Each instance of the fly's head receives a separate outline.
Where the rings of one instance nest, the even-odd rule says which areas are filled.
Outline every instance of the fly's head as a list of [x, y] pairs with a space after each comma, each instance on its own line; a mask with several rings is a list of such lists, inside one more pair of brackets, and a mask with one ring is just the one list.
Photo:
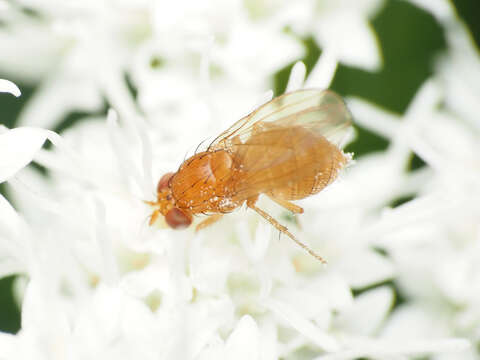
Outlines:
[[188, 212], [175, 206], [175, 200], [173, 196], [170, 184], [172, 179], [175, 174], [173, 173], [167, 173], [162, 176], [157, 185], [157, 202], [146, 202], [154, 208], [148, 224], [153, 225], [161, 214], [163, 215], [167, 224], [174, 229], [179, 229], [188, 227], [192, 222], [192, 215]]

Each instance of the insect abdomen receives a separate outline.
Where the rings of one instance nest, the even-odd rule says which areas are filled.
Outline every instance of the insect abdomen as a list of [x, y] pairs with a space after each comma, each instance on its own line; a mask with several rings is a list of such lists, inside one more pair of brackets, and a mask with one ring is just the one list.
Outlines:
[[273, 197], [285, 200], [298, 200], [319, 192], [329, 184], [335, 180], [340, 169], [346, 165], [347, 159], [341, 151], [337, 147], [330, 143], [323, 137], [315, 134], [315, 145], [308, 148], [306, 152], [296, 151], [294, 165], [297, 169], [296, 175], [288, 182], [286, 186], [278, 187], [271, 190], [267, 194]]
[[298, 200], [318, 192], [334, 180], [338, 172], [346, 163], [347, 159], [337, 147], [321, 135], [299, 126], [284, 128], [271, 125], [269, 130], [264, 130], [254, 135], [243, 145], [239, 146], [236, 153], [247, 172], [243, 176], [244, 180], [238, 183], [237, 189], [238, 193], [243, 193], [245, 189], [256, 189], [258, 193], [263, 193], [276, 198], [286, 200]]

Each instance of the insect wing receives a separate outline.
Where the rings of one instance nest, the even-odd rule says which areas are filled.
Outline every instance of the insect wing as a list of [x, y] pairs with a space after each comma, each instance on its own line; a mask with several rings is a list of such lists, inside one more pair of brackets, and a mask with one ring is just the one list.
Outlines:
[[321, 135], [335, 145], [339, 145], [344, 138], [351, 124], [352, 117], [343, 100], [339, 95], [329, 90], [305, 89], [285, 94], [275, 98], [261, 106], [245, 117], [238, 121], [215, 139], [209, 147], [207, 151], [214, 151], [220, 149], [228, 149], [237, 144], [246, 143], [249, 137], [262, 131], [270, 124], [283, 127], [300, 126]]

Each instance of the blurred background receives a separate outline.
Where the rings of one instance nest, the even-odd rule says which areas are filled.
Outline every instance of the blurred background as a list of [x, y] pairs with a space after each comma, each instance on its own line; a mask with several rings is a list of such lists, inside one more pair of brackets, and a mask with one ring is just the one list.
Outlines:
[[[436, 0], [412, 1], [386, 0], [370, 15], [369, 22], [377, 38], [383, 63], [379, 68], [370, 70], [341, 62], [330, 87], [344, 96], [354, 96], [367, 100], [390, 112], [400, 115], [404, 113], [422, 84], [434, 73], [437, 60], [449, 50], [444, 23], [427, 9], [430, 3], [434, 7], [440, 2]], [[0, 1], [0, 79], [7, 79], [16, 83], [23, 94], [18, 98], [6, 93], [0, 93], [0, 123], [10, 128], [17, 126], [20, 118], [26, 114], [27, 109], [40, 89], [44, 92], [50, 77], [56, 70], [58, 58], [48, 55], [42, 44], [18, 44], [18, 55], [8, 38], [17, 38], [18, 33], [31, 31], [29, 23], [43, 21], [48, 15], [42, 13], [42, 7], [29, 6], [29, 2]], [[64, 111], [49, 107], [51, 103], [46, 102], [44, 112], [59, 118], [40, 122], [39, 126], [48, 125], [52, 130], [61, 133], [85, 117], [92, 115], [104, 116], [111, 105], [108, 98], [99, 93], [98, 99], [87, 99], [85, 105], [75, 101]], [[313, 34], [296, 35], [295, 30], [287, 26], [284, 31], [298, 37], [304, 48], [302, 56], [281, 66], [270, 74], [268, 81], [275, 94], [280, 94], [285, 90], [292, 65], [298, 60], [303, 60], [309, 72], [322, 54], [322, 47]], [[20, 328], [20, 310], [14, 299], [12, 288], [14, 277], [0, 278], [0, 331], [14, 333]], [[466, 25], [477, 49], [480, 45], [480, 0], [456, 0], [451, 2], [460, 21]], [[355, 153], [357, 158], [369, 153], [386, 149], [388, 140], [356, 124], [358, 136], [355, 141], [348, 146], [347, 150]], [[126, 67], [125, 78], [134, 99], [138, 92], [138, 84]], [[411, 170], [424, 166], [423, 161], [412, 153]], [[10, 11], [17, 13], [16, 17], [25, 23], [25, 30], [20, 23], [11, 25]], [[151, 58], [151, 68], [162, 66], [163, 58]], [[397, 304], [402, 303], [402, 295], [397, 288]], [[229, 85], [234, 88], [244, 86], [233, 81]], [[397, 199], [393, 207], [409, 199]], [[255, 8], [252, 1], [244, 1], [249, 6]], [[255, 17], [256, 13], [253, 9], [250, 16]], [[8, 197], [2, 185], [0, 190]], [[60, 53], [68, 49], [57, 49]], [[41, 40], [48, 43], [48, 37]]]

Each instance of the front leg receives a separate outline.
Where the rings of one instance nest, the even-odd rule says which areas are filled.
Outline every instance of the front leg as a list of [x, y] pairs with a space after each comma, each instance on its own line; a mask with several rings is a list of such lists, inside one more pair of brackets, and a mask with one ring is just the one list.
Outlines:
[[158, 218], [160, 214], [160, 211], [157, 209], [155, 209], [150, 216], [149, 226], [151, 226], [155, 223]]
[[197, 225], [195, 230], [196, 232], [209, 226], [221, 219], [223, 216], [223, 214], [215, 214], [211, 215], [205, 219]]

